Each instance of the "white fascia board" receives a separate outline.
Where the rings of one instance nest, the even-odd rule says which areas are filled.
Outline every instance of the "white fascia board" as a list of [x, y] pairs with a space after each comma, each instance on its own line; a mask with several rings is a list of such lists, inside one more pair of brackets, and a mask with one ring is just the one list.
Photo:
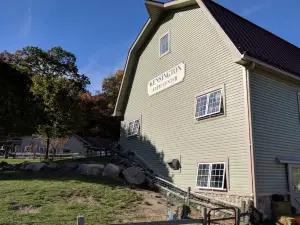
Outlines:
[[290, 73], [278, 68], [266, 63], [249, 56], [248, 56], [244, 54], [240, 59], [235, 62], [242, 64], [241, 61], [253, 62], [259, 65], [272, 70], [289, 77], [298, 80], [300, 80], [300, 77], [291, 73]]

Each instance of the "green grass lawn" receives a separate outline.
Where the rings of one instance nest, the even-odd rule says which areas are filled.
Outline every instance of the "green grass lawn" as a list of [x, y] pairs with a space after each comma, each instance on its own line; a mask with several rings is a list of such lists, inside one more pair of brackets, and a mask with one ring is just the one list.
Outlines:
[[[104, 157], [91, 157], [87, 158], [71, 159], [62, 159], [58, 158], [55, 160], [53, 160], [57, 163], [71, 162], [86, 163], [86, 162], [91, 163], [102, 163], [106, 164], [110, 162], [110, 158]], [[43, 162], [46, 160], [42, 159], [11, 159], [13, 158], [6, 159], [2, 159], [1, 157], [0, 162], [4, 161], [10, 164], [16, 164], [21, 163], [25, 161], [32, 162]]]
[[0, 159], [0, 163], [1, 162], [3, 161], [8, 163], [10, 164], [14, 164], [23, 163], [24, 161], [35, 162], [41, 162], [41, 160], [39, 159], [14, 159], [8, 158], [10, 159]]
[[70, 173], [52, 173], [50, 174], [42, 172], [37, 173], [23, 172], [4, 172], [0, 174], [0, 225], [39, 224], [45, 225], [50, 224], [56, 225], [58, 224], [69, 225], [75, 225], [77, 216], [81, 215], [85, 216], [85, 221], [87, 225], [108, 224], [122, 217], [124, 211], [141, 200], [134, 190], [123, 187], [115, 181], [106, 180], [102, 177], [86, 177]]

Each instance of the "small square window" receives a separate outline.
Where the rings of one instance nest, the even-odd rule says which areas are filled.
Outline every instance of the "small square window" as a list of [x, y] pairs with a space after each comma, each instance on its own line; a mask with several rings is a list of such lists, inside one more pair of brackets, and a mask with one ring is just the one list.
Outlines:
[[138, 118], [137, 120], [129, 121], [128, 126], [127, 132], [127, 136], [130, 136], [139, 135], [140, 129], [140, 121]]
[[226, 187], [225, 173], [226, 173], [225, 167], [225, 163], [221, 162], [223, 163], [205, 163], [207, 164], [200, 163], [198, 164], [197, 181], [196, 187], [208, 189], [215, 189], [224, 190]]
[[169, 32], [165, 34], [160, 38], [159, 42], [160, 48], [160, 57], [162, 57], [170, 52], [170, 34]]
[[195, 118], [197, 119], [199, 118], [208, 116], [221, 113], [222, 107], [222, 89], [220, 89], [215, 91], [196, 97], [196, 103]]

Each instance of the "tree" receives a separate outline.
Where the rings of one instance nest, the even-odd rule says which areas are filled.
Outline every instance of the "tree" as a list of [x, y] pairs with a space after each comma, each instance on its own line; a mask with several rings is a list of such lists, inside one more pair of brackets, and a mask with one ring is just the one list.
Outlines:
[[120, 132], [120, 122], [116, 118], [112, 117], [113, 110], [116, 103], [123, 75], [123, 70], [118, 70], [114, 75], [104, 78], [102, 86], [102, 92], [99, 92], [93, 95], [89, 92], [82, 94], [81, 99], [81, 105], [82, 113], [81, 120], [83, 120], [81, 124], [85, 123], [84, 124], [83, 128], [79, 133], [80, 135], [89, 136], [99, 136], [114, 139], [118, 139]]
[[37, 47], [26, 47], [17, 51], [13, 54], [6, 52], [2, 53], [0, 57], [8, 63], [20, 71], [25, 72], [31, 75], [32, 85], [30, 90], [35, 98], [40, 104], [43, 110], [40, 116], [43, 118], [37, 127], [38, 131], [37, 133], [47, 138], [46, 157], [48, 159], [50, 140], [53, 138], [61, 138], [66, 137], [75, 132], [80, 126], [78, 119], [81, 114], [79, 106], [80, 102], [80, 95], [86, 91], [86, 87], [90, 80], [84, 75], [79, 73], [76, 64], [76, 59], [75, 55], [59, 47], [55, 47], [47, 51], [45, 51]]
[[81, 108], [82, 116], [80, 117], [82, 121], [81, 124], [85, 124], [84, 125], [81, 130], [78, 134], [84, 136], [98, 136], [106, 138], [118, 138], [119, 134], [119, 122], [113, 117], [109, 113], [110, 109], [108, 107], [105, 97], [102, 93], [93, 95], [89, 92], [85, 92], [81, 97]]
[[13, 68], [8, 64], [4, 62], [0, 59], [0, 126], [0, 139], [6, 139], [11, 138], [17, 136], [30, 135], [36, 132], [37, 125], [39, 121], [38, 120], [41, 109], [38, 104], [30, 90], [32, 83], [30, 75], [25, 72], [20, 72]]
[[121, 84], [124, 73], [124, 71], [122, 70], [118, 70], [114, 75], [103, 79], [102, 86], [102, 93], [106, 101], [107, 105], [107, 110], [108, 108], [107, 114], [111, 115], [113, 112], [117, 99]]

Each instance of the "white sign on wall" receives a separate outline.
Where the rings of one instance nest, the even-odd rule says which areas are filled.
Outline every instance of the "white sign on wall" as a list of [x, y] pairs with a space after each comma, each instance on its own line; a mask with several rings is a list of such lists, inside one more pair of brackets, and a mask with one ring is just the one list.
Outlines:
[[178, 83], [182, 82], [185, 76], [185, 64], [183, 63], [181, 63], [177, 65], [169, 70], [158, 76], [148, 82], [148, 95], [151, 96], [157, 93], [173, 86]]

